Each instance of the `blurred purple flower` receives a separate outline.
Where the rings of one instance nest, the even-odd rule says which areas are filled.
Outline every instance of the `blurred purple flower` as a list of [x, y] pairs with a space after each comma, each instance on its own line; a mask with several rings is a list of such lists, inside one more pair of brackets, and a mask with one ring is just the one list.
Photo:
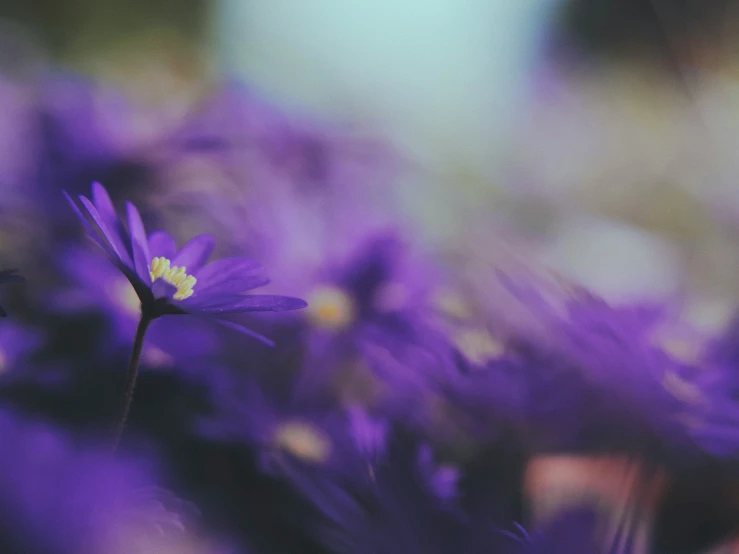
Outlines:
[[167, 232], [159, 231], [147, 237], [138, 211], [133, 204], [127, 203], [128, 229], [123, 226], [105, 189], [98, 183], [93, 183], [93, 201], [80, 195], [80, 207], [67, 195], [69, 201], [90, 236], [103, 250], [109, 259], [129, 280], [141, 302], [142, 316], [151, 319], [166, 315], [188, 314], [214, 319], [227, 326], [254, 336], [253, 332], [223, 317], [232, 314], [259, 311], [279, 311], [305, 308], [305, 302], [295, 298], [271, 295], [246, 295], [241, 293], [266, 284], [268, 280], [256, 273], [260, 267], [250, 259], [237, 257], [224, 259], [205, 265], [214, 247], [214, 239], [207, 235], [196, 236], [178, 251], [174, 240]]
[[[296, 486], [319, 510], [325, 521], [317, 521], [311, 529], [319, 541], [333, 552], [350, 553], [374, 553], [391, 554], [405, 552], [423, 553], [450, 552], [461, 545], [468, 547], [460, 515], [452, 503], [446, 503], [456, 496], [451, 485], [453, 470], [435, 465], [428, 449], [420, 446], [413, 438], [398, 432], [389, 437], [386, 455], [373, 469], [371, 479], [364, 482], [341, 482], [321, 474], [307, 474]], [[461, 548], [465, 552], [485, 552], [482, 548], [476, 550]], [[491, 551], [499, 551], [487, 544]]]
[[358, 407], [349, 407], [347, 411], [350, 433], [353, 439], [354, 446], [360, 454], [365, 456], [369, 459], [377, 459], [383, 457], [386, 453], [386, 447], [389, 423], [383, 419], [373, 418], [364, 410]]
[[51, 74], [41, 80], [38, 103], [36, 148], [41, 159], [38, 170], [39, 194], [52, 198], [61, 190], [75, 190], [79, 187], [78, 183], [86, 183], [96, 178], [111, 177], [111, 170], [118, 164], [122, 164], [129, 153], [125, 144], [131, 121], [131, 111], [124, 101], [122, 96], [105, 89], [95, 82], [73, 74]]
[[540, 448], [617, 449], [654, 455], [684, 460], [710, 453], [737, 451], [736, 423], [739, 419], [739, 404], [727, 393], [729, 373], [702, 356], [684, 358], [676, 347], [665, 340], [662, 329], [670, 324], [665, 307], [656, 305], [611, 306], [595, 295], [577, 286], [548, 297], [524, 280], [514, 281], [510, 276], [498, 274], [504, 285], [519, 302], [517, 309], [532, 315], [537, 327], [512, 328], [509, 338], [513, 354], [522, 369], [527, 398], [526, 419], [535, 442]]
[[438, 464], [434, 462], [432, 449], [427, 445], [423, 445], [419, 448], [418, 455], [418, 471], [428, 485], [431, 492], [439, 499], [447, 500], [456, 498], [457, 494], [457, 482], [459, 478], [459, 470], [454, 466], [447, 464]]
[[[308, 299], [309, 307], [303, 313], [305, 350], [304, 371], [296, 388], [307, 397], [342, 374], [348, 385], [357, 378], [365, 378], [369, 369], [385, 392], [406, 394], [417, 385], [422, 387], [431, 374], [420, 368], [440, 362], [434, 352], [443, 349], [443, 337], [437, 336], [431, 339], [425, 325], [425, 308], [431, 272], [413, 258], [411, 250], [395, 232], [382, 232], [365, 238], [343, 256], [324, 255], [322, 264], [313, 265], [313, 271], [305, 276], [302, 283], [293, 283], [295, 290]], [[370, 399], [374, 390], [364, 387], [364, 398], [353, 399], [361, 402]], [[390, 359], [400, 366], [384, 370], [383, 361]]]
[[[17, 270], [12, 269], [10, 270], [4, 270], [0, 271], [0, 284], [17, 283], [22, 283], [26, 280], [18, 274]], [[0, 317], [6, 317], [7, 313], [4, 308], [0, 307]]]
[[28, 130], [25, 144], [19, 147], [30, 151], [32, 172], [26, 179], [24, 193], [33, 193], [32, 207], [44, 209], [43, 221], [53, 223], [55, 228], [46, 230], [58, 236], [60, 232], [69, 233], [73, 219], [68, 210], [60, 210], [56, 197], [63, 189], [76, 197], [90, 182], [99, 180], [107, 183], [112, 190], [133, 189], [142, 184], [150, 184], [158, 161], [155, 156], [163, 149], [159, 141], [142, 136], [137, 128], [136, 113], [133, 107], [118, 90], [70, 72], [54, 72], [46, 70], [35, 80], [33, 94], [34, 101], [28, 114]]
[[[238, 173], [242, 178], [257, 166], [276, 179], [291, 192], [299, 194], [305, 200], [312, 196], [320, 196], [334, 207], [342, 206], [353, 194], [362, 190], [364, 199], [377, 206], [390, 191], [391, 178], [399, 166], [397, 156], [377, 139], [363, 135], [356, 130], [323, 123], [312, 117], [288, 113], [242, 84], [225, 84], [184, 122], [182, 129], [173, 138], [173, 145], [185, 154], [212, 153], [222, 170], [233, 176]], [[258, 188], [265, 193], [273, 179], [250, 182], [250, 188]]]
[[726, 328], [709, 342], [700, 360], [700, 369], [693, 374], [691, 380], [676, 381], [673, 386], [677, 391], [682, 392], [684, 397], [691, 401], [691, 409], [685, 413], [683, 419], [692, 437], [711, 455], [727, 459], [734, 457], [739, 453], [739, 397], [739, 360], [737, 347], [739, 334], [739, 318], [735, 317]]
[[[506, 418], [521, 417], [525, 388], [515, 363], [497, 361], [504, 356], [501, 349], [466, 344], [464, 354], [452, 343], [453, 333], [436, 322], [434, 302], [441, 273], [434, 264], [427, 263], [397, 231], [374, 232], [346, 250], [317, 250], [315, 259], [299, 265], [307, 269], [298, 275], [286, 275], [292, 282], [282, 284], [294, 293], [308, 299], [309, 307], [300, 314], [300, 333], [284, 340], [300, 344], [300, 367], [292, 373], [294, 383], [288, 387], [294, 400], [310, 403], [327, 397], [345, 407], [359, 405], [428, 433], [436, 438], [461, 444], [468, 439], [467, 434], [490, 437], [500, 431], [500, 425]], [[271, 377], [285, 371], [289, 359], [269, 364]], [[474, 356], [474, 362], [460, 362], [460, 354]]]
[[362, 482], [368, 480], [374, 465], [384, 454], [385, 422], [373, 418], [357, 407], [345, 410], [338, 406], [309, 404], [294, 400], [277, 398], [259, 386], [251, 376], [226, 369], [212, 369], [209, 388], [215, 412], [201, 423], [200, 432], [211, 440], [230, 441], [247, 445], [256, 451], [261, 469], [267, 473], [300, 480], [306, 468], [313, 468], [342, 478]]
[[108, 454], [74, 447], [70, 440], [51, 428], [39, 423], [24, 421], [3, 411], [0, 415], [0, 438], [4, 446], [0, 462], [0, 508], [3, 517], [0, 532], [0, 549], [9, 554], [17, 552], [54, 552], [74, 554], [83, 551], [96, 534], [118, 523], [122, 508], [130, 505], [136, 490], [152, 483], [149, 464], [131, 460], [113, 460]]

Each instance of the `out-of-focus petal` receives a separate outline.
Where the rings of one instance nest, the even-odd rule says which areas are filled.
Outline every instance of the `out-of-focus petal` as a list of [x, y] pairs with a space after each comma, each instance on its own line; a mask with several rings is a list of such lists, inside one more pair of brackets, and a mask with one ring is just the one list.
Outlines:
[[189, 242], [184, 245], [171, 261], [173, 266], [185, 267], [188, 273], [192, 274], [199, 270], [205, 263], [215, 247], [215, 240], [212, 236], [203, 234], [192, 238]]

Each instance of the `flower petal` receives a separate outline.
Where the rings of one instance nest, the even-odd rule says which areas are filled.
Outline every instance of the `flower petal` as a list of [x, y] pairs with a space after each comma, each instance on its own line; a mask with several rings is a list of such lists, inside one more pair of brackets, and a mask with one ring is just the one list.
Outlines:
[[207, 302], [207, 297], [215, 294], [220, 295], [237, 295], [265, 285], [269, 283], [269, 279], [260, 275], [252, 275], [240, 276], [240, 275], [226, 281], [206, 282], [201, 285], [199, 281], [195, 288], [194, 300], [198, 296], [204, 298]]
[[74, 211], [89, 237], [99, 246], [114, 263], [120, 262], [120, 258], [115, 250], [105, 236], [104, 232], [95, 222], [91, 222], [89, 218], [85, 216], [72, 198], [64, 191], [62, 192]]
[[85, 197], [80, 194], [79, 199], [87, 213], [99, 230], [103, 237], [117, 257], [130, 265], [132, 263], [128, 255], [126, 250], [117, 245], [112, 233], [93, 204]]
[[[207, 318], [214, 321], [219, 324], [247, 335], [258, 340], [267, 346], [274, 347], [275, 343], [269, 339], [237, 323], [228, 320], [217, 318], [209, 317]], [[195, 312], [191, 315], [197, 315]]]
[[172, 260], [172, 266], [185, 267], [188, 273], [192, 274], [197, 271], [203, 266], [214, 249], [215, 241], [213, 237], [209, 235], [203, 234], [195, 237], [185, 244]]
[[151, 283], [149, 271], [150, 254], [144, 226], [137, 208], [131, 203], [127, 201], [126, 208], [127, 206], [128, 227], [131, 239], [131, 251], [133, 255], [134, 266], [137, 274], [146, 283]]
[[286, 311], [304, 308], [308, 305], [306, 302], [297, 298], [275, 295], [236, 295], [230, 298], [226, 297], [217, 305], [205, 306], [200, 308], [203, 312], [213, 314], [221, 314], [236, 313], [258, 311]]
[[125, 252], [131, 257], [132, 251], [129, 246], [127, 234], [115, 210], [115, 208], [105, 188], [98, 182], [93, 182], [92, 187], [92, 199], [94, 204], [101, 219], [107, 228], [108, 239], [111, 243], [121, 254]]
[[209, 288], [214, 285], [225, 283], [236, 278], [244, 277], [254, 273], [262, 268], [258, 263], [251, 259], [243, 257], [231, 257], [221, 259], [211, 263], [200, 269], [195, 275], [202, 287], [206, 286]]
[[122, 258], [110, 242], [107, 234], [101, 224], [104, 225], [100, 219], [97, 211], [87, 198], [80, 196], [83, 206], [88, 213], [90, 219], [84, 215], [79, 207], [65, 191], [62, 192], [85, 229], [89, 237], [104, 251], [110, 262], [118, 268], [128, 279], [131, 283], [140, 299], [144, 302], [152, 295], [148, 283], [144, 283], [137, 273], [133, 270], [132, 265], [126, 253], [126, 258]]
[[176, 243], [173, 237], [168, 233], [164, 231], [155, 231], [149, 236], [148, 241], [151, 257], [164, 257], [171, 260], [174, 256], [176, 252]]

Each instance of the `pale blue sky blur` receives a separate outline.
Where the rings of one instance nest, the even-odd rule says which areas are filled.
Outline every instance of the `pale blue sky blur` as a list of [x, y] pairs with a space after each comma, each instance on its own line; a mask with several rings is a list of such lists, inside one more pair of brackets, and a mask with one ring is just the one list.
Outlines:
[[288, 0], [222, 0], [215, 34], [228, 69], [284, 102], [306, 107], [344, 119], [362, 119], [389, 133], [422, 160], [432, 160], [440, 156], [452, 156], [459, 162], [483, 169], [495, 162], [496, 143], [505, 139], [506, 129], [516, 117], [517, 107], [525, 94], [526, 83], [550, 9], [558, 0]]

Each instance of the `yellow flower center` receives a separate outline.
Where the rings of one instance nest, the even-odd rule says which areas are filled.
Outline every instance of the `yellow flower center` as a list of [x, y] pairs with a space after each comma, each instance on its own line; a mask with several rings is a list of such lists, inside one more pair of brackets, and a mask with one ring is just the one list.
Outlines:
[[481, 329], [467, 329], [459, 332], [453, 336], [453, 341], [457, 347], [469, 360], [478, 365], [482, 365], [503, 355], [505, 351], [505, 346], [502, 342], [495, 339], [488, 331]]
[[318, 429], [313, 426], [306, 423], [295, 421], [290, 421], [282, 424], [276, 431], [274, 439], [277, 446], [295, 456], [309, 462], [316, 463], [320, 463], [325, 461], [329, 457], [332, 447], [330, 440]]
[[441, 288], [433, 293], [432, 298], [432, 302], [436, 309], [445, 316], [462, 320], [471, 318], [473, 314], [472, 309], [462, 295], [451, 289]]
[[352, 298], [345, 292], [339, 288], [335, 287], [319, 287], [310, 294], [308, 301], [308, 307], [307, 311], [308, 315], [315, 325], [336, 330], [344, 328], [351, 324], [354, 319], [356, 310]]
[[173, 296], [173, 300], [183, 300], [190, 297], [194, 294], [193, 288], [197, 281], [195, 277], [187, 274], [185, 267], [172, 266], [169, 259], [162, 257], [156, 257], [152, 259], [150, 270], [150, 274], [152, 282], [161, 279], [177, 288], [176, 292]]
[[677, 399], [689, 404], [698, 404], [704, 402], [706, 398], [698, 386], [681, 377], [673, 372], [667, 372], [662, 379], [662, 384], [667, 391]]
[[702, 336], [688, 327], [677, 324], [672, 325], [665, 323], [653, 329], [648, 337], [649, 343], [654, 347], [660, 349], [675, 360], [691, 365], [698, 364], [703, 353], [704, 346]]

